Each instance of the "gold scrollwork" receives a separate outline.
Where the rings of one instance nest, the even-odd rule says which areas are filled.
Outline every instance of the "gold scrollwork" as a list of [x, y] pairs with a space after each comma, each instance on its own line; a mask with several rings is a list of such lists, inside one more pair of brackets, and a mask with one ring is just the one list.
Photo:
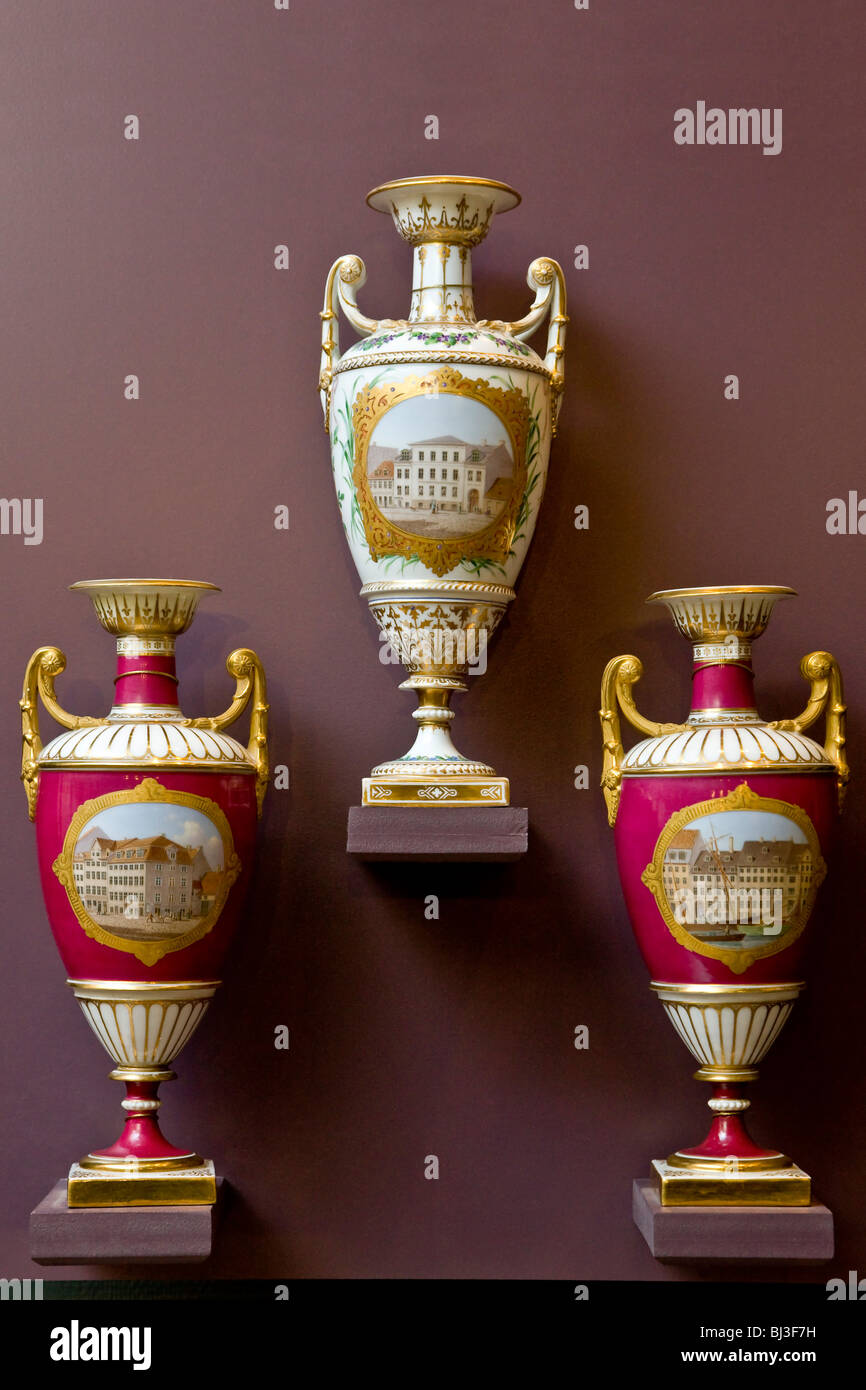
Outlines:
[[607, 807], [609, 824], [613, 826], [616, 821], [621, 790], [623, 760], [624, 756], [619, 715], [620, 708], [630, 724], [645, 735], [651, 737], [684, 731], [688, 726], [683, 724], [653, 722], [640, 715], [636, 708], [632, 687], [643, 675], [643, 666], [638, 657], [629, 654], [615, 657], [607, 663], [602, 679], [600, 716], [603, 739], [603, 766], [601, 784]]
[[837, 662], [831, 654], [825, 651], [815, 651], [804, 657], [800, 666], [801, 676], [811, 684], [810, 697], [804, 710], [796, 719], [773, 721], [768, 727], [782, 731], [800, 733], [815, 723], [822, 713], [826, 713], [824, 750], [837, 769], [838, 808], [841, 812], [850, 775], [846, 754], [846, 709], [841, 672]]
[[[526, 453], [530, 406], [526, 394], [517, 387], [507, 389], [491, 386], [486, 379], [467, 378], [452, 366], [360, 389], [353, 404], [353, 423], [355, 444], [354, 481], [368, 545], [374, 561], [385, 555], [417, 556], [426, 567], [441, 577], [465, 559], [486, 558], [503, 564], [510, 551], [527, 476]], [[374, 501], [367, 473], [367, 453], [375, 427], [389, 410], [401, 402], [417, 397], [445, 394], [476, 400], [492, 411], [507, 429], [514, 465], [512, 489], [507, 505], [488, 527], [474, 534], [453, 538], [427, 538], [402, 529], [386, 518]]]
[[[642, 874], [642, 881], [655, 898], [660, 912], [669, 930], [678, 943], [690, 951], [722, 962], [735, 974], [742, 974], [759, 959], [786, 949], [801, 935], [811, 914], [818, 888], [826, 875], [827, 870], [816, 831], [808, 815], [799, 807], [780, 799], [757, 796], [744, 781], [725, 797], [715, 797], [684, 808], [671, 817], [659, 835], [651, 861]], [[795, 824], [804, 834], [812, 856], [813, 870], [805, 900], [785, 931], [758, 945], [744, 949], [703, 941], [691, 933], [677, 918], [669, 903], [663, 880], [665, 855], [674, 837], [694, 820], [728, 810], [757, 811], [781, 816]]]
[[237, 649], [227, 657], [226, 670], [236, 681], [236, 689], [230, 706], [220, 715], [187, 719], [181, 722], [186, 726], [220, 732], [231, 725], [243, 712], [252, 697], [250, 732], [246, 753], [256, 769], [257, 779], [256, 787], [258, 815], [262, 814], [264, 798], [269, 781], [268, 724], [269, 705], [267, 699], [267, 684], [263, 667], [255, 652], [250, 649]]
[[44, 646], [35, 652], [28, 663], [25, 674], [22, 696], [19, 702], [22, 721], [22, 753], [21, 778], [24, 784], [30, 821], [34, 819], [39, 785], [39, 757], [42, 747], [39, 725], [38, 700], [39, 695], [49, 715], [64, 728], [71, 729], [104, 724], [106, 719], [96, 717], [71, 715], [60, 706], [56, 698], [54, 687], [55, 678], [66, 669], [66, 656], [58, 647]]
[[[51, 867], [65, 889], [75, 915], [87, 936], [111, 948], [132, 954], [149, 967], [167, 954], [181, 950], [195, 943], [211, 931], [221, 914], [231, 888], [241, 872], [241, 862], [235, 850], [230, 825], [220, 806], [211, 799], [166, 788], [153, 778], [145, 778], [132, 789], [103, 795], [81, 804], [69, 822], [62, 850]], [[93, 817], [110, 808], [137, 803], [163, 803], [190, 808], [207, 817], [215, 826], [222, 841], [224, 853], [224, 868], [211, 910], [187, 932], [172, 938], [152, 940], [134, 940], [121, 937], [95, 922], [88, 914], [77, 891], [74, 876], [74, 856], [76, 844], [84, 828]]]

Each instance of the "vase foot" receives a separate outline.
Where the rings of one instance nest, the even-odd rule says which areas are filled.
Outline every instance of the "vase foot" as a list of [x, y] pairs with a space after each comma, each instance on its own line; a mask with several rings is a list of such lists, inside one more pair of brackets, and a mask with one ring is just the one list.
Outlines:
[[509, 783], [507, 778], [470, 773], [427, 774], [403, 772], [375, 774], [362, 780], [362, 805], [429, 806], [433, 805], [452, 806], [482, 805], [509, 806]]
[[680, 1156], [673, 1154], [669, 1160], [653, 1160], [652, 1166], [662, 1206], [809, 1206], [811, 1199], [811, 1180], [808, 1174], [781, 1154], [781, 1165], [774, 1167], [747, 1167], [731, 1163], [728, 1167], [686, 1166], [672, 1162]]
[[164, 1161], [162, 1165], [134, 1160], [112, 1168], [102, 1166], [85, 1166], [87, 1159], [72, 1165], [69, 1171], [67, 1186], [67, 1203], [70, 1208], [91, 1207], [200, 1205], [214, 1204], [217, 1195], [216, 1176], [213, 1162], [190, 1154], [190, 1163], [177, 1166], [173, 1160]]

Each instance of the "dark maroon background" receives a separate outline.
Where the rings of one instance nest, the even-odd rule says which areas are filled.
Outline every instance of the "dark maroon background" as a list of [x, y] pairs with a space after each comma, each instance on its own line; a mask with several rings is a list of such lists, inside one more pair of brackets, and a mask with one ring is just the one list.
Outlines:
[[[826, 501], [864, 484], [862, 6], [855, 0], [734, 0], [721, 4], [596, 0], [582, 13], [567, 0], [406, 3], [294, 0], [286, 13], [263, 1], [28, 0], [0, 14], [2, 493], [45, 498], [44, 544], [0, 536], [3, 612], [2, 1275], [28, 1276], [27, 1214], [76, 1157], [120, 1128], [120, 1090], [66, 987], [41, 904], [33, 834], [17, 779], [20, 677], [35, 646], [58, 642], [70, 657], [58, 694], [71, 711], [101, 713], [111, 692], [112, 644], [68, 582], [108, 575], [175, 575], [220, 583], [179, 650], [183, 700], [190, 715], [222, 710], [232, 691], [222, 663], [233, 646], [254, 645], [270, 674], [275, 761], [291, 767], [291, 790], [270, 793], [249, 905], [219, 996], [166, 1093], [166, 1133], [213, 1156], [240, 1195], [207, 1272], [229, 1276], [458, 1276], [689, 1279], [694, 1273], [658, 1266], [630, 1220], [631, 1180], [676, 1145], [699, 1140], [708, 1115], [691, 1061], [652, 994], [625, 915], [600, 791], [599, 679], [609, 656], [635, 650], [647, 664], [639, 705], [650, 717], [677, 720], [688, 706], [689, 652], [662, 612], [641, 605], [656, 587], [749, 582], [795, 585], [756, 652], [765, 715], [794, 715], [805, 701], [799, 657], [822, 646], [842, 662], [852, 716], [853, 787], [835, 871], [822, 890], [807, 994], [755, 1087], [754, 1135], [794, 1154], [837, 1215], [838, 1257], [818, 1278], [863, 1266], [862, 942], [863, 578], [866, 538], [826, 535]], [[525, 267], [541, 253], [566, 266], [571, 316], [566, 396], [545, 505], [512, 613], [493, 645], [489, 673], [459, 700], [458, 742], [511, 777], [513, 802], [531, 807], [531, 852], [518, 866], [363, 866], [345, 856], [346, 814], [372, 764], [408, 746], [411, 702], [379, 653], [338, 519], [316, 388], [322, 283], [335, 255], [356, 251], [368, 261], [365, 312], [395, 317], [408, 307], [410, 255], [387, 220], [365, 209], [366, 190], [388, 178], [434, 171], [510, 180], [524, 197], [474, 256], [479, 313], [507, 319], [526, 311]], [[784, 108], [784, 151], [675, 146], [673, 111], [697, 102]], [[593, 789], [574, 790], [574, 765], [589, 764]], [[291, 1051], [274, 1052], [274, 1026], [291, 1027]], [[740, 375], [741, 400], [723, 399], [723, 376]], [[290, 245], [291, 270], [273, 269], [273, 247]], [[140, 375], [141, 400], [124, 401], [123, 378]], [[137, 144], [121, 135], [127, 113], [142, 120]], [[292, 509], [288, 534], [272, 527], [277, 504]], [[590, 269], [573, 270], [575, 244], [589, 244]], [[440, 920], [424, 920], [424, 896], [440, 895]], [[589, 504], [590, 531], [573, 529], [576, 504]], [[572, 1047], [577, 1024], [590, 1026], [590, 1051]], [[439, 116], [439, 142], [424, 140], [424, 116]], [[440, 1181], [422, 1177], [428, 1153], [440, 1157]]]

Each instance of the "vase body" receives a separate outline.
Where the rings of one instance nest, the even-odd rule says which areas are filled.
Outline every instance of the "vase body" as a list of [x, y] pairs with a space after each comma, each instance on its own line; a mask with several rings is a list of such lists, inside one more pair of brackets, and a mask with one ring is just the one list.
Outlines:
[[[418, 735], [409, 754], [379, 766], [363, 782], [362, 803], [414, 805], [508, 804], [508, 782], [485, 763], [461, 756], [450, 739], [450, 695], [486, 668], [487, 644], [512, 598], [541, 505], [562, 386], [566, 318], [564, 280], [557, 262], [541, 258], [531, 265], [527, 281], [536, 293], [529, 315], [517, 323], [475, 319], [470, 253], [484, 239], [494, 214], [515, 206], [520, 198], [511, 188], [493, 181], [446, 177], [398, 181], [373, 191], [367, 200], [374, 209], [389, 212], [400, 235], [413, 247], [413, 282], [407, 319], [372, 321], [360, 313], [355, 297], [367, 274], [359, 257], [341, 256], [329, 273], [325, 296], [320, 387], [342, 525], [370, 608], [393, 657], [409, 674], [402, 688], [419, 690]], [[341, 355], [336, 322], [340, 308], [362, 337]], [[542, 360], [524, 339], [549, 315], [548, 351]]]
[[[156, 1121], [158, 1083], [175, 1075], [168, 1069], [201, 1020], [218, 985], [224, 956], [239, 920], [254, 855], [257, 817], [267, 781], [267, 706], [264, 676], [255, 653], [239, 648], [226, 663], [236, 682], [235, 700], [223, 716], [186, 719], [178, 702], [174, 649], [176, 636], [190, 626], [198, 600], [215, 587], [190, 581], [120, 580], [87, 582], [72, 586], [90, 595], [100, 622], [116, 639], [117, 665], [112, 706], [107, 716], [71, 716], [58, 705], [53, 682], [67, 662], [58, 648], [40, 648], [29, 663], [21, 702], [24, 743], [22, 773], [35, 826], [42, 890], [50, 925], [73, 991], [90, 1025], [116, 1064], [113, 1076], [127, 1083], [126, 1127], [116, 1144], [90, 1153], [70, 1171], [69, 1205], [136, 1205], [214, 1201], [213, 1163], [165, 1140]], [[246, 748], [224, 732], [253, 697], [251, 740]], [[39, 731], [38, 697], [65, 730], [43, 746]]]
[[[702, 1145], [680, 1150], [655, 1164], [664, 1203], [805, 1204], [810, 1200], [809, 1178], [782, 1153], [753, 1144], [741, 1121], [749, 1102], [739, 1094], [785, 1023], [803, 983], [803, 952], [831, 847], [847, 776], [841, 677], [834, 659], [826, 652], [811, 653], [801, 665], [813, 688], [808, 706], [798, 719], [765, 724], [755, 706], [750, 644], [764, 631], [775, 603], [793, 593], [780, 587], [738, 587], [664, 592], [649, 600], [666, 604], [693, 647], [693, 703], [685, 724], [654, 725], [637, 713], [631, 691], [643, 668], [634, 656], [615, 658], [605, 671], [601, 708], [605, 745], [604, 789], [614, 833], [620, 878], [634, 932], [664, 1010], [700, 1066], [698, 1076], [714, 1084], [712, 1131]], [[620, 740], [618, 708], [646, 737], [625, 753]], [[804, 732], [824, 712], [828, 730], [823, 747]]]

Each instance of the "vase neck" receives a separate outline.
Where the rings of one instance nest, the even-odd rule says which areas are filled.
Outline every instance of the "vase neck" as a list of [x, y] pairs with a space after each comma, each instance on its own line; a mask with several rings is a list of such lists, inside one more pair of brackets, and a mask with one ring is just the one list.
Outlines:
[[690, 721], [711, 718], [723, 719], [727, 715], [741, 717], [745, 714], [757, 718], [753, 685], [754, 677], [751, 659], [751, 642], [729, 638], [720, 643], [702, 641], [693, 644], [693, 689]]
[[452, 324], [475, 323], [475, 316], [472, 287], [471, 252], [468, 246], [446, 241], [424, 241], [414, 247], [412, 292], [409, 322], [446, 322]]
[[178, 689], [175, 665], [175, 638], [171, 635], [143, 637], [126, 635], [117, 638], [117, 670], [112, 714], [125, 717], [144, 709], [165, 711], [170, 715], [179, 716]]

